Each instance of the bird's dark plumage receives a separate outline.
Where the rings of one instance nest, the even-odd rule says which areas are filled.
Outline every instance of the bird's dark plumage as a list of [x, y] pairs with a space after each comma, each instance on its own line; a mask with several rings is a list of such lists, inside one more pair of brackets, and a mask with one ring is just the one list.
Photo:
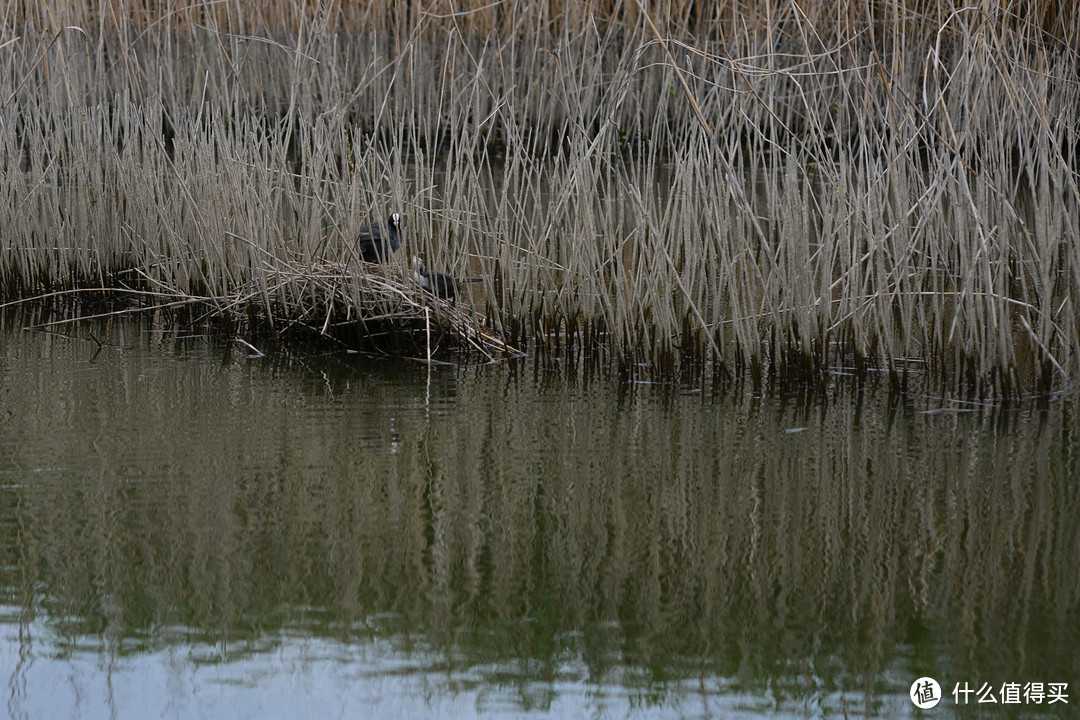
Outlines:
[[374, 263], [384, 262], [388, 260], [390, 255], [400, 247], [404, 218], [397, 212], [391, 214], [384, 224], [377, 223], [361, 228], [358, 232], [356, 243], [357, 250], [360, 256], [365, 262]]
[[427, 271], [423, 262], [418, 256], [413, 256], [412, 261], [414, 277], [423, 289], [441, 298], [453, 301], [459, 288], [458, 283], [452, 276], [441, 272]]

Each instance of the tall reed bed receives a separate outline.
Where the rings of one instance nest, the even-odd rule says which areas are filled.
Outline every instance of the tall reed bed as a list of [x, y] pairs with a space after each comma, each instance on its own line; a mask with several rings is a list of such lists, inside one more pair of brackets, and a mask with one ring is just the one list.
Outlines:
[[[3, 171], [0, 175], [0, 283], [8, 297], [59, 287], [128, 285], [172, 295], [205, 298], [219, 310], [336, 334], [369, 316], [392, 319], [411, 288], [404, 253], [388, 267], [361, 267], [350, 242], [358, 225], [399, 210], [407, 216], [407, 248], [438, 270], [483, 277], [457, 310], [484, 320], [506, 342], [544, 354], [577, 351], [624, 366], [815, 382], [832, 373], [882, 371], [899, 387], [912, 378], [1004, 395], [1063, 386], [1080, 370], [1080, 329], [1074, 304], [1080, 285], [1077, 11], [1050, 3], [1040, 16], [944, 3], [875, 5], [871, 16], [847, 5], [723, 7], [711, 20], [687, 5], [651, 16], [642, 5], [584, 5], [591, 13], [558, 12], [538, 26], [548, 4], [372, 11], [363, 17], [334, 3], [190, 6], [114, 5], [110, 16], [72, 2], [44, 18], [26, 8], [3, 15]], [[393, 288], [374, 305], [368, 301], [373, 277]], [[332, 267], [330, 285], [311, 278]], [[424, 303], [411, 296], [411, 321]]]

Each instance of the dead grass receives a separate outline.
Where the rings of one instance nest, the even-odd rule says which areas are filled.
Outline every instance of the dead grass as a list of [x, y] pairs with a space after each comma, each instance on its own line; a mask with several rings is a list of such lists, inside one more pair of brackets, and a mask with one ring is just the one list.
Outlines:
[[[816, 382], [833, 373], [885, 372], [900, 389], [914, 376], [956, 390], [1005, 395], [1062, 387], [1080, 370], [1080, 334], [1074, 301], [1080, 286], [1078, 159], [1077, 11], [1051, 2], [1027, 17], [948, 4], [875, 4], [874, 18], [853, 6], [761, 6], [764, 16], [724, 7], [711, 19], [672, 3], [669, 16], [645, 18], [637, 4], [590, 5], [591, 19], [543, 6], [461, 5], [453, 18], [438, 3], [418, 14], [388, 6], [357, 15], [334, 3], [308, 8], [282, 3], [186, 7], [110, 4], [108, 18], [70, 2], [46, 18], [23, 6], [0, 16], [8, 42], [0, 50], [5, 107], [0, 132], [0, 284], [9, 298], [73, 287], [137, 282], [140, 289], [211, 299], [214, 307], [276, 327], [301, 324], [322, 334], [375, 317], [413, 333], [429, 300], [410, 283], [406, 257], [418, 251], [434, 269], [485, 278], [463, 306], [440, 310], [469, 320], [457, 346], [482, 332], [506, 345], [550, 353], [572, 350], [660, 373], [694, 366], [763, 381], [771, 377]], [[355, 228], [395, 210], [407, 215], [407, 249], [387, 268], [362, 268], [350, 248]]]

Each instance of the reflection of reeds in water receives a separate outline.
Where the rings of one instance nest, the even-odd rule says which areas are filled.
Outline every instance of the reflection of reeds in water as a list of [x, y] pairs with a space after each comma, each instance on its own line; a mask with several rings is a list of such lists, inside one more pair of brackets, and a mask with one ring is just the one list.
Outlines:
[[[1075, 558], [1080, 510], [1074, 440], [1060, 430], [1076, 410], [1075, 402], [1023, 419], [1011, 411], [926, 416], [841, 394], [824, 403], [774, 407], [749, 392], [704, 403], [699, 395], [656, 395], [649, 387], [633, 400], [594, 385], [499, 377], [436, 380], [435, 396], [454, 394], [453, 409], [424, 410], [412, 384], [375, 383], [369, 370], [329, 379], [324, 392], [295, 393], [307, 381], [262, 384], [246, 360], [176, 363], [163, 376], [160, 359], [133, 354], [120, 362], [85, 363], [93, 348], [40, 334], [26, 349], [22, 366], [41, 369], [33, 382], [12, 384], [0, 408], [10, 419], [0, 513], [6, 591], [76, 627], [61, 630], [154, 644], [156, 633], [181, 626], [239, 650], [288, 624], [330, 635], [414, 636], [484, 664], [493, 658], [555, 661], [580, 652], [601, 679], [617, 661], [672, 677], [703, 672], [738, 678], [754, 691], [783, 686], [798, 696], [800, 679], [855, 690], [861, 677], [870, 696], [891, 661], [916, 647], [924, 662], [952, 676], [986, 676], [1007, 670], [1018, 677], [1076, 681], [1080, 674], [1075, 652], [1080, 584]], [[41, 402], [67, 383], [70, 402]], [[55, 455], [54, 467], [39, 467], [43, 450]]]
[[[1076, 12], [1050, 3], [1043, 17], [991, 19], [943, 2], [936, 13], [907, 13], [899, 3], [879, 18], [848, 14], [840, 24], [824, 8], [770, 18], [767, 29], [723, 14], [711, 21], [693, 13], [646, 21], [636, 4], [596, 25], [568, 14], [532, 26], [539, 3], [509, 14], [487, 5], [454, 14], [336, 10], [308, 17], [289, 4], [271, 3], [239, 18], [206, 8], [169, 14], [161, 24], [129, 8], [110, 17], [103, 35], [39, 30], [46, 18], [0, 16], [11, 42], [2, 49], [6, 113], [0, 132], [6, 162], [0, 181], [0, 281], [7, 296], [78, 284], [137, 284], [144, 289], [215, 298], [216, 307], [286, 326], [300, 322], [327, 333], [349, 308], [321, 306], [334, 294], [309, 282], [280, 287], [267, 269], [287, 260], [307, 269], [325, 262], [350, 262], [349, 239], [357, 226], [397, 209], [408, 215], [408, 252], [419, 251], [432, 269], [486, 277], [469, 304], [504, 342], [547, 353], [570, 348], [664, 370], [684, 366], [812, 381], [831, 371], [884, 370], [898, 387], [912, 375], [1001, 394], [1060, 382], [1080, 370], [1080, 333], [1073, 305], [1078, 294], [1077, 85]], [[479, 39], [469, 28], [504, 29], [503, 21], [528, 33]], [[89, 10], [69, 3], [58, 16], [79, 24]], [[377, 42], [348, 32], [389, 29], [394, 39]], [[256, 38], [246, 23], [255, 19], [280, 35]], [[682, 42], [693, 34], [722, 40]]]

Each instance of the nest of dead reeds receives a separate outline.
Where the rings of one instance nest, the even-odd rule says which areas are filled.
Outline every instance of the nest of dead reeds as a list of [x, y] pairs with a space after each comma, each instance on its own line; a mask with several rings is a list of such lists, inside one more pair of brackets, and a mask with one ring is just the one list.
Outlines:
[[[387, 345], [377, 340], [389, 339], [400, 355], [414, 355], [430, 363], [436, 353], [474, 354], [488, 361], [523, 355], [491, 329], [470, 304], [444, 301], [421, 289], [410, 272], [401, 267], [365, 265], [360, 271], [343, 262], [323, 261], [303, 265], [298, 262], [272, 258], [255, 278], [238, 283], [225, 293], [193, 295], [161, 283], [142, 270], [135, 271], [153, 290], [126, 287], [86, 288], [57, 291], [2, 304], [0, 308], [25, 302], [48, 301], [73, 294], [100, 295], [136, 295], [140, 302], [107, 311], [62, 318], [29, 329], [42, 329], [99, 318], [186, 308], [206, 320], [222, 320], [227, 326], [257, 335], [264, 329], [276, 336], [300, 333], [319, 339], [332, 341], [358, 351], [377, 350]], [[255, 345], [240, 338], [241, 343], [257, 351]]]
[[393, 333], [397, 346], [424, 355], [428, 362], [437, 349], [476, 354], [490, 360], [522, 354], [487, 327], [471, 305], [447, 302], [422, 290], [409, 271], [397, 265], [377, 266], [364, 264], [360, 270], [346, 263], [322, 260], [305, 265], [297, 261], [272, 258], [254, 279], [239, 284], [224, 296], [205, 299], [215, 314], [228, 315], [234, 319], [251, 312], [280, 332], [299, 327], [314, 332], [320, 337], [338, 340], [348, 337], [361, 349], [369, 347], [372, 337]]

